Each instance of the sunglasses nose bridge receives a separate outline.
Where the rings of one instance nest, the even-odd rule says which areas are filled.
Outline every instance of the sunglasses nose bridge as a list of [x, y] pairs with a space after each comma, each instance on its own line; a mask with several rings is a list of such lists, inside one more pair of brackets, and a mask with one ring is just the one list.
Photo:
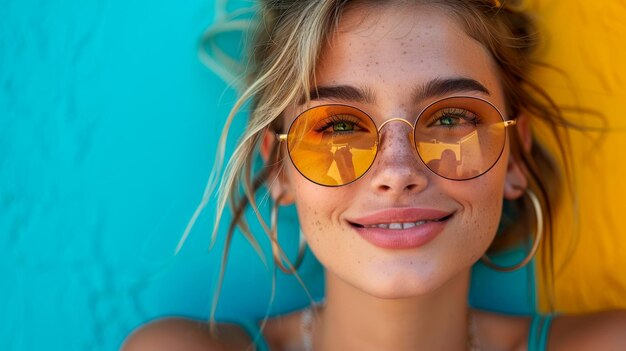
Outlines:
[[395, 117], [397, 118], [392, 118], [385, 121], [378, 127], [378, 134], [381, 135], [382, 128], [388, 124], [392, 122], [401, 122], [407, 125], [410, 129], [407, 136], [408, 136], [410, 143], [414, 145], [415, 142], [414, 137], [414, 127], [408, 120], [401, 118], [399, 118]]
[[413, 126], [410, 122], [405, 119], [401, 118], [392, 118], [383, 122], [378, 128], [378, 132], [380, 133], [383, 127], [391, 122], [397, 121], [400, 122], [407, 124], [411, 129], [412, 130], [413, 130]]

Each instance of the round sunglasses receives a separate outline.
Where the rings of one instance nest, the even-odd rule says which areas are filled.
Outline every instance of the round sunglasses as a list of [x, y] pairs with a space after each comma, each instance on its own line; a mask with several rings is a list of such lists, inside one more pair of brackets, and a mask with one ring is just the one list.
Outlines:
[[404, 122], [412, 128], [410, 137], [420, 159], [432, 172], [446, 179], [461, 181], [476, 178], [487, 172], [497, 163], [504, 149], [506, 138], [506, 127], [517, 124], [515, 119], [506, 120], [494, 105], [482, 98], [460, 96], [443, 98], [432, 103], [423, 109], [413, 124], [402, 118], [390, 118], [377, 127], [373, 119], [365, 112], [355, 107], [343, 104], [331, 104], [316, 106], [306, 110], [297, 116], [290, 125], [287, 134], [276, 134], [280, 141], [286, 141], [289, 157], [296, 168], [304, 177], [317, 184], [325, 186], [340, 186], [348, 184], [358, 179], [366, 173], [373, 164], [379, 149], [381, 129], [391, 122]]

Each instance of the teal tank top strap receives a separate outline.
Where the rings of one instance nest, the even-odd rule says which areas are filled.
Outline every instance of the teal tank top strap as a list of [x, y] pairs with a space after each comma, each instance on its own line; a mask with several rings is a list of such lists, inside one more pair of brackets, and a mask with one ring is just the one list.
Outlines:
[[251, 320], [245, 321], [238, 321], [238, 323], [245, 331], [249, 336], [255, 346], [255, 351], [268, 351], [270, 350], [268, 345], [259, 327], [255, 322]]
[[543, 351], [547, 350], [547, 346], [549, 331], [553, 317], [553, 315], [537, 315], [532, 317], [528, 338], [528, 351]]

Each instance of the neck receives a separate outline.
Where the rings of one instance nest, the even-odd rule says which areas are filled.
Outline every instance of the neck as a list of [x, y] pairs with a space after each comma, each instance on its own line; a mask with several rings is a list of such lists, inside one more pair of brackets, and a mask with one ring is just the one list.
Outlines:
[[468, 310], [467, 301], [470, 271], [463, 272], [435, 291], [416, 297], [392, 299], [384, 299], [373, 296], [355, 288], [327, 270], [326, 275], [326, 304], [314, 323], [313, 342], [315, 349], [328, 351], [343, 350], [460, 350], [466, 350], [468, 337]]

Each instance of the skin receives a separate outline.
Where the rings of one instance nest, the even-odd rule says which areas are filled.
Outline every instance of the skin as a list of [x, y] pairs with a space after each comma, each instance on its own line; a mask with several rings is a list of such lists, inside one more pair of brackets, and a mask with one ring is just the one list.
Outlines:
[[[481, 257], [491, 243], [499, 221], [503, 198], [514, 199], [522, 195], [526, 180], [520, 167], [509, 154], [508, 142], [500, 159], [490, 171], [480, 177], [462, 182], [447, 180], [434, 174], [419, 160], [407, 136], [410, 129], [406, 124], [394, 122], [382, 128], [380, 149], [373, 167], [360, 179], [344, 187], [328, 188], [310, 182], [299, 173], [287, 157], [276, 170], [270, 190], [275, 200], [281, 196], [283, 204], [295, 202], [302, 229], [313, 252], [326, 269], [326, 303], [314, 321], [312, 336], [316, 350], [464, 350], [468, 335], [467, 320], [468, 312], [467, 299], [471, 266]], [[389, 118], [402, 118], [412, 123], [421, 109], [437, 97], [414, 101], [410, 93], [417, 87], [436, 78], [471, 78], [481, 83], [490, 92], [462, 91], [451, 94], [482, 97], [505, 112], [503, 95], [493, 59], [481, 45], [466, 35], [458, 25], [441, 10], [427, 6], [389, 7], [347, 9], [319, 62], [315, 78], [318, 86], [346, 85], [371, 91], [373, 102], [327, 98], [312, 101], [310, 106], [295, 106], [282, 114], [286, 125], [307, 107], [333, 102], [348, 103], [368, 112], [379, 126]], [[412, 249], [385, 249], [374, 246], [359, 236], [349, 221], [379, 210], [400, 207], [431, 208], [453, 213], [440, 234], [424, 246]], [[221, 325], [222, 338], [213, 340], [199, 321], [169, 318], [145, 326], [129, 338], [123, 347], [124, 351], [184, 349], [244, 350], [250, 341], [237, 326]], [[608, 312], [588, 316], [556, 318], [551, 329], [549, 345], [551, 350], [617, 350], [626, 347], [626, 316], [621, 312]], [[526, 350], [529, 319], [472, 311], [476, 321], [476, 336], [482, 350]], [[264, 333], [273, 350], [281, 350], [292, 344], [301, 344], [300, 312], [268, 320]], [[520, 122], [514, 131], [529, 143], [530, 137], [525, 118], [519, 115]], [[266, 158], [275, 140], [272, 133], [267, 133], [261, 151]]]
[[[302, 229], [313, 252], [326, 269], [327, 302], [314, 343], [325, 350], [368, 350], [463, 349], [467, 337], [466, 302], [470, 268], [485, 252], [495, 235], [505, 195], [511, 198], [519, 195], [508, 191], [507, 183], [524, 184], [525, 180], [515, 163], [509, 158], [508, 145], [496, 165], [481, 177], [461, 182], [444, 179], [431, 172], [418, 158], [407, 135], [410, 129], [405, 123], [391, 123], [381, 130], [381, 146], [375, 162], [369, 172], [356, 182], [337, 188], [324, 187], [310, 182], [297, 171], [288, 158], [283, 161], [283, 174], [272, 190], [274, 196], [287, 192], [296, 205]], [[453, 20], [437, 9], [425, 7], [414, 8], [381, 8], [377, 16], [365, 16], [369, 11], [356, 8], [346, 12], [335, 35], [321, 57], [316, 74], [318, 86], [350, 86], [372, 92], [373, 101], [364, 101], [327, 98], [312, 101], [311, 106], [335, 102], [348, 103], [368, 112], [379, 126], [389, 118], [404, 118], [412, 124], [422, 108], [440, 96], [414, 101], [412, 92], [433, 79], [468, 78], [480, 82], [490, 93], [471, 90], [458, 91], [453, 94], [483, 97], [504, 111], [503, 95], [493, 60], [480, 44], [467, 36]], [[406, 207], [435, 209], [454, 214], [443, 230], [434, 240], [419, 248], [398, 250], [376, 247], [359, 236], [351, 223], [357, 218], [385, 209]], [[287, 124], [307, 106], [299, 106], [283, 114]]]
[[[433, 173], [419, 160], [407, 135], [410, 130], [407, 124], [394, 122], [381, 130], [381, 146], [374, 165], [362, 178], [348, 185], [334, 188], [317, 185], [300, 175], [288, 158], [283, 159], [284, 174], [278, 191], [288, 191], [296, 204], [302, 229], [312, 250], [328, 271], [359, 290], [379, 298], [398, 299], [431, 293], [471, 266], [487, 249], [498, 226], [508, 173], [509, 156], [508, 145], [495, 167], [481, 177], [462, 182], [447, 180]], [[450, 19], [438, 11], [426, 8], [420, 11], [420, 20], [416, 21], [412, 13], [407, 14], [400, 8], [389, 8], [378, 19], [360, 22], [362, 13], [353, 10], [347, 13], [335, 37], [321, 58], [316, 76], [318, 86], [351, 86], [372, 91], [375, 99], [374, 103], [329, 99], [312, 101], [312, 105], [340, 102], [352, 104], [368, 112], [378, 125], [393, 117], [405, 119], [412, 123], [422, 108], [432, 100], [412, 101], [412, 90], [436, 78], [472, 78], [482, 83], [490, 91], [490, 95], [474, 91], [461, 91], [456, 94], [476, 96], [487, 99], [503, 110], [504, 103], [494, 64], [486, 51], [478, 43], [471, 39]], [[382, 209], [403, 207], [430, 208], [455, 213], [443, 232], [430, 244], [415, 250], [382, 250], [359, 237], [349, 221]], [[301, 108], [286, 112], [284, 117], [289, 123]], [[510, 176], [508, 181], [523, 182]], [[515, 172], [515, 178], [524, 176]]]

